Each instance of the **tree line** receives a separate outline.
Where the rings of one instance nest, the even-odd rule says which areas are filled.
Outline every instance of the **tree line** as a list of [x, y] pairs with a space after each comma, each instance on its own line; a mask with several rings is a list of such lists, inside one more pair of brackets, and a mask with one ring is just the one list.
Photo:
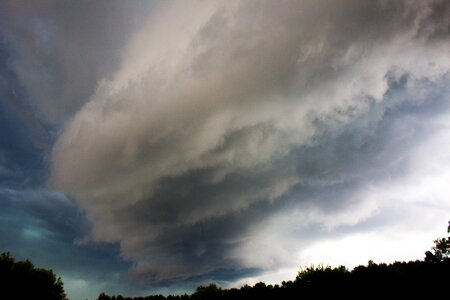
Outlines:
[[449, 293], [448, 289], [450, 277], [450, 260], [436, 262], [417, 261], [407, 262], [396, 262], [392, 264], [378, 264], [371, 262], [366, 266], [359, 266], [350, 271], [342, 266], [334, 268], [321, 266], [311, 266], [300, 271], [295, 279], [291, 281], [284, 281], [280, 284], [270, 285], [260, 282], [252, 286], [246, 285], [240, 288], [223, 289], [215, 284], [198, 287], [192, 295], [171, 295], [167, 296], [157, 295], [142, 297], [109, 296], [103, 293], [99, 295], [98, 300], [210, 300], [273, 299], [320, 299], [325, 298], [350, 299], [382, 298], [381, 297], [405, 299], [414, 297], [415, 300], [418, 295], [438, 296], [448, 300]]
[[[390, 298], [397, 297], [402, 299], [423, 297], [448, 299], [450, 293], [448, 289], [450, 281], [450, 237], [436, 239], [431, 250], [426, 252], [424, 260], [377, 264], [370, 260], [366, 266], [359, 266], [350, 271], [345, 266], [333, 267], [320, 265], [307, 267], [300, 270], [294, 280], [284, 281], [280, 284], [270, 285], [260, 282], [252, 286], [246, 284], [240, 288], [225, 289], [213, 284], [198, 287], [194, 293], [181, 295], [154, 295], [143, 297], [125, 297], [120, 295], [112, 296], [102, 293], [98, 296], [97, 300], [230, 300], [256, 299], [300, 299], [342, 297], [354, 299], [385, 297]], [[52, 270], [36, 268], [29, 260], [17, 261], [8, 253], [1, 253], [0, 258], [0, 300], [21, 299], [66, 300], [66, 296], [61, 278], [57, 277]], [[450, 233], [450, 221], [448, 231]]]
[[[334, 267], [319, 265], [301, 269], [294, 280], [284, 281], [280, 284], [270, 285], [260, 282], [252, 286], [246, 285], [240, 288], [223, 289], [215, 284], [211, 284], [204, 286], [199, 286], [193, 294], [175, 295], [155, 295], [144, 297], [109, 296], [104, 293], [100, 294], [97, 300], [225, 300], [264, 299], [272, 300], [285, 299], [307, 299], [338, 298], [355, 299], [378, 298], [397, 298], [402, 299], [423, 297], [448, 299], [450, 295], [448, 288], [450, 283], [450, 237], [436, 239], [431, 250], [426, 252], [424, 260], [419, 260], [407, 262], [397, 262], [389, 264], [377, 264], [370, 260], [366, 266], [359, 266], [350, 271], [344, 266]], [[450, 221], [448, 230], [450, 234]]]

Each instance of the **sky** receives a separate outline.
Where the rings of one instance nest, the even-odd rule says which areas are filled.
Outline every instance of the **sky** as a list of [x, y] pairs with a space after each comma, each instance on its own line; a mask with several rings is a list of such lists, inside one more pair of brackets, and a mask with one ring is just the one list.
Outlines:
[[0, 252], [9, 251], [18, 259], [31, 259], [36, 266], [53, 269], [63, 279], [69, 299], [94, 299], [101, 292], [131, 296], [191, 292], [200, 284], [215, 282], [225, 288], [260, 282], [273, 283], [294, 279], [299, 268], [315, 264], [355, 266], [368, 262], [389, 262], [422, 259], [435, 239], [445, 235], [450, 209], [450, 4], [447, 0], [241, 1], [5, 1], [0, 2]]

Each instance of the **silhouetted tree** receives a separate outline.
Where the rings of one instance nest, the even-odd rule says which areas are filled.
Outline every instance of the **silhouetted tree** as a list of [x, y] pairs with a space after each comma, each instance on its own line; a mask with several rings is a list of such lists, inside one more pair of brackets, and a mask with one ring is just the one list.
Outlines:
[[9, 252], [0, 254], [0, 299], [32, 299], [59, 300], [66, 299], [66, 297], [61, 279], [56, 277], [52, 270], [36, 268], [34, 266], [29, 260], [21, 261], [16, 262]]
[[349, 272], [343, 265], [336, 268], [332, 268], [328, 266], [319, 265], [318, 267], [310, 266], [299, 271], [294, 283], [296, 290], [301, 291], [302, 296], [303, 295], [318, 297], [331, 296], [338, 296], [348, 289], [349, 281]]
[[[437, 262], [444, 261], [450, 259], [450, 237], [445, 237], [447, 238], [439, 238], [435, 240], [434, 241], [434, 246], [432, 247], [432, 251], [427, 251], [425, 254], [425, 261], [430, 262]], [[446, 232], [450, 233], [450, 220], [449, 222], [448, 231]]]
[[96, 299], [101, 300], [110, 300], [111, 298], [111, 297], [107, 295], [103, 292], [98, 296], [98, 298]]
[[223, 294], [223, 293], [222, 289], [215, 284], [211, 284], [207, 286], [201, 286], [197, 287], [196, 291], [193, 295], [192, 293], [191, 299], [199, 300], [216, 299], [221, 299]]
[[435, 240], [434, 241], [435, 245], [432, 247], [432, 251], [428, 251], [424, 254], [426, 255], [425, 260], [429, 262], [438, 262], [443, 261], [449, 259], [450, 255], [450, 237], [448, 238], [439, 238]]
[[[356, 267], [351, 271], [342, 266], [336, 268], [320, 265], [316, 267], [312, 266], [301, 269], [294, 281], [284, 281], [279, 285], [267, 285], [263, 282], [259, 282], [252, 286], [246, 284], [240, 288], [223, 289], [214, 284], [199, 287], [192, 295], [174, 296], [150, 296], [143, 298], [149, 300], [179, 300], [250, 300], [254, 299], [263, 300], [279, 300], [340, 298], [351, 299], [380, 298], [393, 298], [406, 299], [426, 295], [426, 298], [439, 299], [448, 299], [448, 293], [446, 288], [450, 275], [450, 238], [442, 238], [434, 241], [436, 245], [427, 254], [425, 261], [396, 262], [391, 264], [382, 263], [378, 264], [370, 260], [367, 266], [363, 265]], [[97, 300], [118, 300], [114, 296], [110, 297], [102, 293]], [[128, 300], [141, 300], [141, 298], [124, 298]]]

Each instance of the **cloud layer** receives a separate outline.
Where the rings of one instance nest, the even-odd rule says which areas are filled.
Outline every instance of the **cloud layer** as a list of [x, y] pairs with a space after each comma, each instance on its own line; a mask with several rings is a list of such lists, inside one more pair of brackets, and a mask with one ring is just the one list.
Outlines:
[[[86, 241], [119, 243], [124, 258], [135, 262], [132, 274], [141, 279], [155, 281], [181, 279], [215, 273], [219, 270], [270, 269], [287, 263], [292, 257], [292, 248], [299, 249], [314, 238], [302, 226], [316, 224], [329, 229], [360, 224], [374, 216], [384, 206], [383, 193], [378, 197], [380, 186], [389, 185], [389, 175], [395, 185], [403, 179], [420, 151], [417, 145], [434, 137], [448, 146], [447, 123], [438, 121], [431, 127], [423, 120], [437, 116], [446, 120], [450, 61], [449, 49], [449, 5], [444, 1], [348, 1], [338, 4], [332, 1], [256, 1], [213, 3], [186, 2], [176, 3], [169, 1], [160, 6], [131, 38], [122, 53], [116, 70], [102, 80], [89, 100], [67, 125], [53, 148], [51, 185], [70, 193], [85, 212], [94, 226]], [[428, 151], [424, 149], [417, 168], [430, 173], [421, 162], [427, 159]], [[448, 156], [434, 156], [436, 163], [449, 163]], [[373, 184], [377, 193], [363, 192]], [[287, 224], [291, 233], [284, 234]]]
[[36, 115], [50, 124], [60, 124], [73, 115], [87, 100], [95, 90], [98, 80], [106, 76], [117, 67], [120, 57], [121, 46], [134, 29], [148, 16], [153, 6], [157, 6], [157, 1], [150, 5], [135, 2], [126, 4], [120, 1], [99, 2], [81, 1], [74, 3], [45, 0], [38, 4], [34, 3], [20, 4], [14, 1], [4, 1], [0, 4], [2, 29], [0, 30], [1, 40], [10, 46], [13, 53], [7, 66], [14, 72], [24, 90]]

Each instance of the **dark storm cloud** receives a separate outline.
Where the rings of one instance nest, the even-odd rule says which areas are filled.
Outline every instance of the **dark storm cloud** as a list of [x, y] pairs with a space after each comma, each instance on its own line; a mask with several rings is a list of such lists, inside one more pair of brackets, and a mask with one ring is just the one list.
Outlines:
[[83, 1], [79, 2], [55, 1], [44, 1], [26, 4], [14, 1], [6, 1], [1, 4], [2, 17], [0, 21], [2, 40], [12, 48], [15, 54], [9, 61], [10, 66], [28, 94], [29, 104], [44, 121], [54, 124], [60, 124], [72, 116], [86, 101], [96, 88], [99, 80], [105, 77], [117, 67], [121, 49], [133, 28], [141, 23], [142, 19], [150, 13], [151, 5], [137, 2], [127, 3], [120, 1]]
[[[28, 128], [22, 124], [12, 121], [7, 114], [5, 108], [0, 114], [0, 125], [3, 129], [0, 133], [0, 175], [1, 185], [3, 186], [11, 184], [29, 184], [42, 182], [42, 160], [38, 153], [29, 139], [30, 134]], [[1, 104], [0, 105], [0, 109], [3, 108]]]
[[[129, 275], [139, 283], [152, 281], [154, 286], [187, 285], [211, 279], [225, 282], [305, 262], [302, 252], [315, 243], [353, 233], [371, 232], [415, 215], [422, 220], [401, 233], [416, 232], [414, 227], [431, 225], [430, 219], [440, 219], [449, 205], [443, 202], [450, 177], [445, 166], [449, 166], [448, 107], [450, 59], [448, 1], [301, 1], [249, 1], [216, 3], [95, 1], [26, 3], [5, 1], [0, 4], [0, 157], [1, 237], [6, 249], [63, 272], [72, 290], [90, 290], [95, 297], [93, 284], [117, 291], [129, 263], [119, 262], [116, 254], [133, 264]], [[52, 153], [51, 185], [73, 196], [41, 190], [48, 173], [48, 158], [58, 131], [62, 131]], [[416, 211], [425, 202], [436, 209]], [[88, 282], [83, 276], [92, 273], [92, 264], [98, 269]], [[122, 289], [136, 292], [143, 286]]]
[[[417, 165], [414, 158], [424, 156], [418, 146], [443, 133], [446, 125], [441, 117], [447, 113], [448, 74], [450, 70], [448, 29], [448, 4], [444, 1], [349, 1], [339, 4], [334, 1], [279, 2], [248, 1], [225, 3], [165, 3], [131, 38], [124, 48], [118, 68], [99, 84], [95, 92], [62, 133], [53, 151], [52, 184], [73, 195], [94, 226], [86, 240], [119, 243], [123, 257], [134, 262], [131, 274], [146, 280], [159, 282], [205, 276], [224, 269], [238, 275], [243, 270], [272, 269], [292, 262], [292, 248], [303, 248], [308, 238], [307, 224], [317, 224], [330, 230], [343, 226], [355, 226], [373, 217], [382, 206], [367, 191], [373, 183], [377, 194], [387, 177], [398, 181]], [[438, 119], [430, 130], [423, 119]], [[289, 231], [284, 224], [294, 225]], [[434, 158], [446, 161], [443, 155]]]
[[73, 242], [89, 230], [89, 222], [79, 210], [75, 203], [62, 193], [49, 192], [42, 190], [16, 190], [5, 188], [0, 188], [0, 198], [2, 209], [0, 213], [0, 235], [1, 239], [0, 252], [8, 251], [18, 259], [31, 259], [33, 263], [40, 267], [51, 268], [62, 277], [69, 295], [74, 298], [96, 297], [104, 289], [122, 293], [133, 291], [122, 284], [126, 281], [126, 271], [130, 265], [121, 261], [117, 247], [113, 245], [80, 245]]
[[122, 2], [106, 2], [83, 3], [44, 1], [37, 3], [23, 3], [12, 1], [3, 1], [0, 5], [0, 137], [0, 184], [6, 186], [13, 184], [44, 184], [48, 173], [48, 157], [56, 135], [65, 121], [87, 101], [89, 95], [93, 92], [101, 78], [116, 67], [122, 44], [133, 27], [139, 25], [143, 17], [150, 13], [149, 5], [138, 3], [124, 6]]
[[121, 260], [117, 245], [82, 245], [77, 242], [90, 230], [89, 222], [73, 201], [63, 194], [48, 191], [45, 186], [48, 178], [49, 156], [57, 134], [67, 120], [87, 101], [88, 97], [95, 89], [100, 79], [116, 68], [122, 45], [134, 26], [138, 26], [143, 18], [149, 14], [152, 4], [142, 3], [125, 4], [119, 1], [73, 2], [45, 1], [30, 3], [3, 0], [0, 4], [0, 223], [0, 251], [10, 251], [17, 259], [30, 259], [40, 267], [51, 268], [64, 280], [69, 297], [75, 299], [95, 298], [103, 290], [125, 293], [132, 290], [126, 286], [126, 271], [130, 265]]
[[44, 153], [50, 151], [51, 147], [49, 144], [50, 139], [45, 126], [39, 119], [34, 116], [33, 110], [27, 102], [27, 95], [10, 66], [10, 62], [13, 55], [9, 46], [4, 39], [0, 43], [0, 149], [0, 186], [23, 185], [35, 185], [44, 183], [46, 179], [44, 178]]
[[[278, 163], [274, 163], [268, 173], [274, 176], [276, 170], [295, 166], [301, 180], [287, 194], [273, 202], [258, 203], [239, 212], [211, 219], [188, 226], [178, 225], [189, 218], [192, 206], [205, 201], [224, 203], [229, 199], [242, 195], [249, 186], [256, 189], [248, 193], [255, 194], [274, 179], [269, 177], [267, 182], [259, 172], [257, 179], [252, 180], [242, 174], [232, 174], [229, 179], [212, 186], [205, 183], [210, 176], [208, 171], [183, 174], [180, 178], [163, 180], [160, 188], [151, 199], [141, 202], [129, 209], [123, 219], [135, 222], [131, 227], [143, 227], [162, 228], [159, 235], [146, 245], [144, 236], [130, 246], [147, 250], [132, 275], [149, 280], [157, 280], [154, 274], [144, 274], [163, 261], [168, 260], [177, 267], [164, 275], [176, 276], [183, 273], [195, 274], [200, 268], [204, 272], [216, 268], [232, 268], [237, 275], [243, 264], [235, 262], [235, 255], [230, 255], [230, 250], [246, 242], [274, 213], [287, 214], [293, 210], [306, 211], [313, 209], [320, 211], [321, 215], [308, 220], [297, 220], [298, 225], [308, 221], [317, 225], [295, 232], [304, 244], [330, 238], [330, 233], [322, 232], [321, 227], [337, 227], [363, 221], [357, 228], [345, 227], [332, 234], [339, 236], [341, 230], [345, 233], [369, 230], [380, 226], [379, 222], [393, 224], [399, 212], [381, 218], [370, 209], [369, 216], [362, 215], [357, 206], [366, 204], [355, 196], [355, 187], [363, 186], [368, 181], [375, 182], [391, 177], [397, 177], [408, 172], [410, 155], [418, 140], [423, 141], [433, 130], [425, 121], [430, 117], [446, 116], [449, 111], [447, 77], [430, 86], [425, 81], [428, 93], [420, 97], [409, 94], [406, 89], [407, 81], [404, 77], [400, 82], [393, 82], [387, 92], [384, 101], [380, 103], [372, 103], [371, 114], [364, 114], [334, 131], [330, 129], [320, 134], [312, 144], [295, 148]], [[345, 219], [334, 218], [335, 214], [348, 212], [350, 206], [356, 213], [345, 214]], [[276, 258], [276, 264], [286, 264], [286, 257], [280, 256]], [[125, 252], [135, 249], [124, 248]], [[157, 256], [159, 261], [151, 262]], [[233, 279], [231, 271], [228, 280]]]
[[81, 213], [77, 213], [77, 209], [74, 203], [63, 194], [40, 191], [21, 191], [3, 188], [1, 189], [2, 206], [3, 204], [2, 217], [3, 221], [9, 220], [18, 223], [13, 226], [2, 226], [2, 229], [6, 231], [12, 230], [16, 231], [8, 234], [11, 238], [23, 236], [23, 232], [28, 226], [31, 230], [36, 229], [36, 238], [41, 234], [44, 239], [47, 232], [49, 234], [48, 238], [71, 243], [76, 236], [87, 230], [88, 226]]

